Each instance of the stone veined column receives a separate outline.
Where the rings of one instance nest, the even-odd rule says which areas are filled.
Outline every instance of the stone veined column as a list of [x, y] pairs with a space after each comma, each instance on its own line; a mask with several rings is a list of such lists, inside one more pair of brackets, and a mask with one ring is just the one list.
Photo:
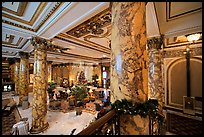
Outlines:
[[19, 106], [23, 105], [22, 104], [23, 98], [24, 96], [28, 96], [28, 92], [29, 76], [29, 54], [25, 52], [19, 52], [20, 60], [20, 64], [19, 79]]
[[160, 111], [161, 112], [162, 112], [163, 102], [162, 79], [162, 71], [161, 67], [162, 63], [162, 54], [160, 50], [163, 43], [163, 38], [161, 37], [154, 37], [149, 39], [148, 40], [148, 45], [147, 43], [148, 49], [148, 84], [149, 89], [148, 98], [159, 100], [158, 101], [159, 105], [158, 107]]
[[30, 132], [31, 133], [39, 133], [47, 129], [49, 125], [47, 121], [47, 79], [48, 81], [47, 72], [47, 50], [46, 52], [47, 46], [47, 41], [44, 39], [37, 37], [32, 37], [31, 42], [34, 47], [34, 73], [33, 92], [33, 96], [32, 115], [32, 126]]
[[48, 82], [51, 82], [52, 80], [52, 61], [48, 61], [47, 64], [48, 62]]
[[[111, 102], [122, 99], [132, 100], [134, 102], [142, 103], [146, 101], [148, 97], [148, 80], [147, 59], [147, 55], [146, 46], [147, 42], [146, 31], [146, 21], [145, 10], [146, 2], [112, 2], [112, 23], [111, 46], [111, 92], [112, 90], [111, 98]], [[120, 130], [122, 135], [145, 135], [149, 134], [149, 122], [148, 118], [143, 118], [139, 115], [122, 115], [120, 118]]]
[[17, 58], [16, 57], [15, 62], [14, 74], [14, 78], [15, 88], [14, 95], [19, 95], [19, 78], [20, 64], [20, 60], [21, 59]]

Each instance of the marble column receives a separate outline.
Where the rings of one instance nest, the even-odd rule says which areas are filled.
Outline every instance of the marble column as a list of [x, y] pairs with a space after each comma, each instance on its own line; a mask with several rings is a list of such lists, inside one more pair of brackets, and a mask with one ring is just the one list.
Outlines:
[[33, 96], [32, 115], [32, 126], [30, 132], [31, 134], [39, 133], [47, 129], [49, 125], [47, 121], [47, 89], [48, 85], [47, 66], [47, 50], [46, 52], [47, 46], [47, 40], [37, 37], [32, 37], [31, 42], [31, 43], [34, 47], [34, 73], [33, 92]]
[[[147, 59], [147, 55], [146, 46], [147, 42], [146, 33], [146, 21], [145, 10], [146, 2], [112, 2], [112, 24], [111, 47], [111, 92], [111, 102], [122, 99], [132, 100], [134, 102], [142, 103], [146, 101], [148, 97], [148, 80]], [[139, 115], [122, 115], [120, 118], [120, 130], [122, 135], [149, 135], [149, 122], [148, 118], [143, 118]]]
[[17, 58], [15, 60], [14, 75], [14, 79], [15, 87], [14, 95], [19, 95], [19, 81], [20, 77], [19, 79], [20, 64], [20, 60], [21, 59]]
[[163, 38], [161, 37], [154, 37], [149, 39], [148, 40], [148, 45], [147, 43], [148, 51], [148, 86], [149, 90], [148, 97], [149, 98], [158, 100], [159, 105], [158, 107], [160, 111], [161, 112], [162, 112], [163, 102], [163, 98], [162, 81], [162, 67], [161, 69], [162, 61], [162, 55], [160, 51], [161, 47], [163, 43]]
[[48, 61], [47, 64], [48, 62], [48, 82], [51, 82], [52, 80], [52, 61]]
[[23, 98], [24, 96], [28, 96], [28, 92], [29, 76], [29, 54], [25, 52], [19, 52], [20, 60], [20, 64], [19, 79], [19, 106], [23, 105], [22, 104]]
[[10, 66], [10, 80], [14, 82], [14, 78], [15, 68], [15, 63], [12, 63]]

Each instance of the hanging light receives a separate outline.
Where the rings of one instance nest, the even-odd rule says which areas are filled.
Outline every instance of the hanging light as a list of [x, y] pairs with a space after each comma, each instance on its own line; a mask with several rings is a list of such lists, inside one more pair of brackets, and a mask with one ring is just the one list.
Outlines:
[[193, 42], [199, 40], [199, 39], [201, 35], [200, 33], [195, 33], [197, 34], [192, 34], [187, 36], [187, 40], [190, 42]]

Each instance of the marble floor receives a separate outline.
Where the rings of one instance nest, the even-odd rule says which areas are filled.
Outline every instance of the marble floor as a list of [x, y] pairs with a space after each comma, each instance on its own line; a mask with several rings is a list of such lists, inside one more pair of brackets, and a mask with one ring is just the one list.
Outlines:
[[[47, 120], [49, 124], [49, 128], [45, 131], [41, 133], [37, 134], [29, 134], [32, 135], [70, 135], [72, 130], [75, 129], [76, 129], [73, 135], [75, 135], [81, 131], [88, 126], [91, 121], [95, 120], [95, 118], [97, 115], [97, 113], [95, 114], [84, 112], [80, 115], [76, 115], [76, 112], [74, 111], [65, 113], [61, 112], [57, 112], [49, 111], [47, 113]], [[32, 119], [32, 107], [29, 107], [28, 109], [24, 110], [23, 111], [21, 107], [18, 107], [19, 112], [22, 118], [27, 117], [29, 122], [29, 126], [31, 129]], [[29, 102], [31, 103], [30, 105], [32, 106], [32, 93], [29, 93]], [[14, 99], [17, 103], [18, 105], [18, 96], [13, 96]]]
[[[93, 114], [93, 113], [84, 112], [80, 115], [77, 116], [75, 112], [75, 111], [65, 113], [61, 112], [57, 112], [49, 111], [47, 113], [47, 120], [49, 124], [49, 128], [45, 131], [41, 133], [37, 134], [29, 134], [32, 135], [70, 135], [73, 129], [76, 129], [73, 135], [75, 135], [81, 131], [88, 126], [91, 121], [95, 120], [95, 118], [97, 115], [97, 113]], [[19, 112], [22, 118], [23, 118], [27, 117], [29, 122], [29, 126], [31, 129], [32, 119], [32, 107], [27, 108], [29, 109], [24, 110], [23, 111], [21, 107], [18, 107]], [[11, 98], [13, 98], [17, 103], [18, 105], [18, 96], [14, 96], [12, 93], [8, 94], [9, 93], [5, 94], [6, 93], [2, 94], [2, 99]], [[33, 97], [32, 93], [29, 93], [29, 99], [28, 97], [31, 107], [32, 105], [32, 101]], [[175, 134], [168, 132], [166, 132], [165, 135], [175, 135]]]

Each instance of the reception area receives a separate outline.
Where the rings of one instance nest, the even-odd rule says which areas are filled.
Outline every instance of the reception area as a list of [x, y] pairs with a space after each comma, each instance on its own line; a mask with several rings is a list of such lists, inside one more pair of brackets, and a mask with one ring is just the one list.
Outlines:
[[202, 135], [202, 2], [196, 2], [2, 2], [2, 135]]

